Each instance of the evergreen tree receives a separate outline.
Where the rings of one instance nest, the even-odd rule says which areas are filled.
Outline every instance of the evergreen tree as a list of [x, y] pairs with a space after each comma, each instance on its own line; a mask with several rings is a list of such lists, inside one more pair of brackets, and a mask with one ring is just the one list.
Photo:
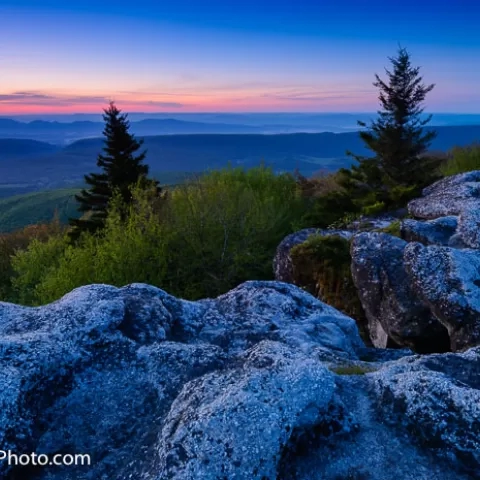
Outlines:
[[393, 67], [392, 71], [386, 69], [387, 81], [383, 81], [379, 76], [375, 75], [376, 81], [372, 84], [380, 90], [379, 99], [382, 109], [376, 113], [380, 116], [368, 126], [365, 122], [358, 122], [359, 126], [368, 128], [359, 134], [367, 147], [374, 153], [373, 157], [363, 157], [346, 152], [359, 163], [348, 170], [343, 168], [340, 175], [343, 185], [354, 197], [361, 198], [367, 203], [395, 204], [396, 200], [401, 200], [402, 194], [411, 194], [432, 179], [432, 159], [425, 155], [431, 142], [436, 136], [436, 132], [423, 130], [432, 117], [421, 118], [423, 111], [422, 105], [428, 93], [434, 88], [433, 84], [423, 85], [419, 67], [412, 67], [409, 54], [406, 49], [400, 48], [396, 57], [389, 59]]
[[132, 202], [131, 189], [133, 185], [139, 184], [146, 188], [153, 187], [160, 193], [160, 188], [157, 181], [147, 178], [149, 167], [143, 163], [146, 155], [146, 150], [136, 156], [135, 153], [142, 147], [143, 141], [137, 141], [129, 131], [129, 124], [126, 114], [122, 114], [112, 101], [108, 108], [104, 110], [103, 118], [105, 122], [103, 133], [105, 137], [105, 145], [101, 154], [97, 157], [97, 166], [101, 168], [101, 172], [85, 175], [85, 183], [89, 186], [75, 197], [79, 205], [79, 211], [84, 215], [79, 219], [70, 219], [71, 229], [69, 235], [72, 240], [76, 240], [82, 232], [87, 231], [92, 233], [102, 229], [105, 223], [109, 202], [115, 193], [119, 194], [125, 206]]

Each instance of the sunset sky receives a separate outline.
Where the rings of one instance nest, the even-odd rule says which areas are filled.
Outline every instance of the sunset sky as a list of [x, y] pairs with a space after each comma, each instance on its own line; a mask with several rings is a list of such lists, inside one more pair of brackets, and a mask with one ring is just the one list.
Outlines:
[[480, 3], [472, 0], [437, 0], [434, 5], [422, 0], [321, 1], [203, 0], [150, 1], [98, 0], [0, 0], [0, 114], [98, 112], [112, 98], [122, 109], [132, 112], [366, 112], [377, 110], [377, 93], [372, 84], [374, 73], [382, 74], [399, 43], [411, 52], [413, 64], [422, 66], [424, 81], [438, 85], [428, 97], [427, 108], [433, 112], [480, 113], [480, 37], [478, 30]]

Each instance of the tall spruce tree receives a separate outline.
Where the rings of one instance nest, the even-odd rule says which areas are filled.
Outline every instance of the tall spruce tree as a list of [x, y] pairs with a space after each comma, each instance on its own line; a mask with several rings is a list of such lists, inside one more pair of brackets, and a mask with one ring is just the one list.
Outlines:
[[109, 107], [104, 110], [103, 118], [105, 122], [103, 133], [105, 137], [105, 145], [101, 154], [97, 157], [97, 166], [101, 168], [101, 172], [85, 175], [85, 183], [89, 186], [75, 197], [79, 205], [79, 211], [84, 215], [79, 219], [69, 219], [71, 229], [69, 235], [72, 241], [76, 240], [85, 231], [93, 233], [103, 228], [106, 220], [109, 203], [115, 193], [120, 195], [124, 204], [128, 206], [131, 202], [131, 187], [136, 184], [141, 184], [144, 188], [153, 187], [160, 193], [160, 188], [157, 181], [147, 178], [149, 167], [143, 163], [146, 156], [146, 150], [136, 156], [135, 153], [142, 147], [143, 141], [137, 141], [129, 131], [130, 126], [126, 115], [122, 113], [111, 101]]
[[375, 75], [376, 81], [372, 84], [380, 90], [379, 97], [381, 110], [377, 112], [379, 117], [369, 125], [359, 121], [358, 125], [368, 129], [360, 132], [360, 136], [368, 148], [374, 153], [374, 157], [363, 157], [346, 152], [359, 163], [348, 170], [343, 168], [340, 176], [343, 184], [354, 197], [369, 197], [369, 202], [381, 202], [393, 205], [396, 197], [401, 197], [398, 192], [413, 192], [431, 179], [433, 159], [425, 155], [432, 141], [437, 134], [433, 131], [425, 131], [424, 127], [430, 122], [431, 116], [422, 119], [422, 105], [428, 93], [434, 88], [434, 84], [423, 85], [419, 67], [412, 67], [409, 54], [406, 49], [400, 47], [397, 56], [389, 59], [392, 65], [392, 71], [386, 69], [387, 81], [383, 81], [379, 75]]

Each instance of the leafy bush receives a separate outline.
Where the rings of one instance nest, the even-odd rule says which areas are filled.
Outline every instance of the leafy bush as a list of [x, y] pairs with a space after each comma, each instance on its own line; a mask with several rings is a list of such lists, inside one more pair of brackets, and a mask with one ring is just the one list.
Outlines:
[[51, 235], [46, 242], [38, 239], [34, 239], [25, 250], [19, 250], [12, 258], [12, 266], [14, 273], [11, 281], [13, 291], [10, 300], [26, 305], [40, 305], [38, 290], [40, 285], [59, 264], [67, 246], [66, 238], [65, 234]]
[[[134, 200], [126, 220], [122, 220], [122, 203], [117, 197], [111, 204], [104, 232], [96, 235], [84, 234], [77, 246], [66, 246], [63, 238], [56, 238], [44, 245], [33, 244], [24, 252], [18, 254], [14, 261], [16, 294], [21, 303], [42, 304], [54, 300], [78, 286], [91, 283], [106, 283], [119, 286], [134, 282], [143, 282], [155, 285], [175, 295], [191, 299], [216, 296], [249, 279], [272, 279], [271, 262], [277, 245], [286, 235], [303, 226], [297, 222], [304, 212], [304, 204], [294, 178], [289, 175], [276, 175], [268, 168], [260, 167], [247, 171], [231, 168], [209, 173], [171, 191], [166, 202], [156, 202], [151, 193], [137, 189], [133, 191]], [[27, 268], [28, 264], [33, 264], [32, 271]]]
[[455, 147], [450, 153], [448, 158], [440, 168], [440, 173], [446, 176], [462, 173], [474, 170], [480, 170], [480, 144], [476, 144], [468, 147]]
[[62, 227], [57, 217], [52, 222], [38, 225], [31, 225], [11, 233], [0, 234], [0, 301], [6, 301], [12, 298], [13, 293], [11, 280], [14, 271], [12, 263], [12, 257], [18, 252], [26, 249], [30, 243], [34, 241], [40, 244], [46, 242], [51, 236], [60, 234]]

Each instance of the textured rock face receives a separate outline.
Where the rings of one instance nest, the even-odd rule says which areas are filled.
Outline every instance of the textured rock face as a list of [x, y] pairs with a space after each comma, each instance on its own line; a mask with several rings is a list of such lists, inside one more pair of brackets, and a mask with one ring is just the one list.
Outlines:
[[449, 343], [447, 331], [436, 319], [425, 304], [417, 298], [411, 289], [411, 285], [403, 264], [403, 252], [407, 244], [404, 240], [382, 233], [363, 233], [358, 235], [353, 239], [351, 251], [352, 257], [352, 275], [368, 320], [371, 339], [375, 347], [383, 348], [388, 347], [390, 338], [398, 345], [411, 348], [415, 351], [424, 353], [449, 350]]
[[480, 251], [467, 249], [461, 250], [445, 247], [424, 247], [417, 243], [412, 243], [405, 249], [405, 265], [412, 282], [412, 287], [418, 296], [427, 304], [438, 319], [448, 330], [453, 351], [460, 350], [480, 344]]
[[466, 246], [471, 248], [480, 249], [480, 210], [476, 206], [473, 208], [464, 208], [459, 216], [458, 233], [461, 240]]
[[[474, 478], [480, 471], [477, 445], [479, 392], [478, 370], [480, 359], [478, 348], [461, 355], [434, 355], [420, 359], [400, 350], [390, 352], [365, 349], [354, 321], [294, 286], [275, 282], [248, 282], [217, 298], [195, 302], [181, 301], [156, 288], [138, 284], [120, 288], [98, 285], [79, 288], [55, 303], [38, 309], [0, 303], [0, 449], [18, 453], [91, 455], [91, 466], [48, 466], [32, 468], [0, 462], [0, 477], [7, 480], [188, 479], [317, 479], [332, 480], [342, 478], [446, 480]], [[403, 425], [385, 423], [404, 408]], [[444, 437], [439, 430], [442, 419], [446, 422]], [[419, 394], [431, 387], [434, 396]], [[399, 451], [405, 455], [405, 461], [397, 462]], [[411, 425], [418, 429], [409, 436]], [[419, 444], [418, 430], [424, 436]]]
[[410, 219], [403, 220], [401, 223], [401, 237], [408, 242], [419, 242], [426, 245], [448, 245], [451, 238], [456, 232], [458, 221], [456, 216], [449, 216], [423, 222]]
[[445, 216], [458, 215], [462, 212], [464, 208], [469, 207], [478, 209], [480, 206], [480, 171], [473, 171], [467, 173], [446, 177], [423, 190], [421, 198], [415, 199], [408, 203], [408, 207], [409, 213], [418, 218], [425, 219], [434, 219]]
[[373, 374], [376, 392], [382, 410], [391, 413], [391, 421], [395, 423], [399, 421], [417, 438], [420, 443], [435, 449], [440, 445], [446, 446], [450, 457], [464, 462], [474, 478], [478, 477], [480, 464], [480, 377], [478, 373], [480, 368], [480, 349], [476, 348], [463, 354], [450, 354], [405, 358]]
[[350, 239], [354, 233], [344, 230], [330, 230], [310, 228], [311, 229], [304, 229], [289, 235], [282, 240], [277, 249], [273, 262], [273, 269], [276, 280], [282, 282], [293, 283], [293, 269], [292, 260], [290, 256], [290, 251], [294, 246], [302, 244], [312, 235], [320, 235], [324, 236], [329, 235], [336, 235], [346, 239]]

